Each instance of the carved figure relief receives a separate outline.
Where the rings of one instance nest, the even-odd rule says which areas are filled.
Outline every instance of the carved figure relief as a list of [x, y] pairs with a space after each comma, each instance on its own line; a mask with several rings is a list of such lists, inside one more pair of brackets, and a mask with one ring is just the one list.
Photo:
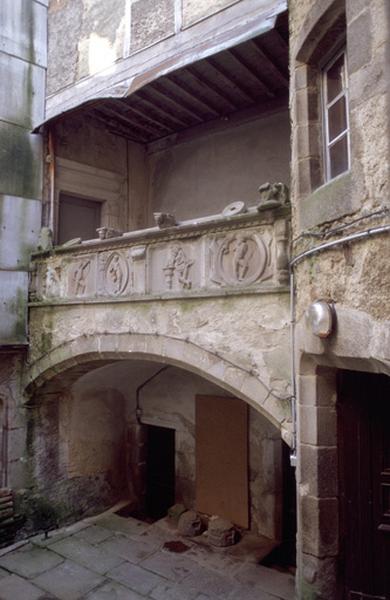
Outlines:
[[49, 265], [47, 269], [46, 277], [45, 294], [48, 296], [57, 296], [60, 294], [61, 272], [61, 266], [55, 266]]
[[261, 238], [252, 234], [241, 233], [215, 241], [214, 252], [212, 260], [212, 280], [216, 283], [220, 285], [226, 284], [231, 285], [249, 285], [259, 280], [268, 276], [267, 269], [270, 259], [269, 253], [265, 244]]
[[118, 295], [123, 292], [127, 285], [129, 277], [129, 270], [127, 262], [121, 254], [114, 252], [108, 259], [106, 265], [104, 275], [105, 287], [105, 291], [112, 295]]
[[163, 269], [168, 289], [172, 289], [175, 279], [182, 289], [191, 289], [192, 285], [192, 282], [190, 278], [190, 270], [195, 261], [187, 258], [183, 248], [179, 245], [175, 245], [170, 249], [170, 253], [168, 261]]
[[72, 280], [72, 287], [73, 293], [77, 296], [84, 295], [86, 291], [87, 281], [88, 277], [91, 267], [91, 259], [87, 259], [79, 262], [75, 269], [73, 273]]

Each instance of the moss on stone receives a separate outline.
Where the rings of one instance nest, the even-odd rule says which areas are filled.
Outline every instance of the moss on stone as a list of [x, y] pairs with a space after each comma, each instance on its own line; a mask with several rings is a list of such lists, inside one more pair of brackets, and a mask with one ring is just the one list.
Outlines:
[[21, 127], [3, 123], [1, 126], [0, 143], [0, 151], [1, 193], [18, 196], [26, 198], [39, 198], [41, 194], [41, 182], [40, 156], [35, 156], [30, 135], [25, 129]]

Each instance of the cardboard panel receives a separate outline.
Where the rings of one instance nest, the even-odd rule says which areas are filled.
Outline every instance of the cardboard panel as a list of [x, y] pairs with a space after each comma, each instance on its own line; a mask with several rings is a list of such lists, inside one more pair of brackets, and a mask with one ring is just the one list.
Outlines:
[[196, 509], [200, 512], [223, 517], [244, 528], [249, 528], [248, 505], [248, 408], [245, 402], [235, 398], [210, 396], [196, 396]]

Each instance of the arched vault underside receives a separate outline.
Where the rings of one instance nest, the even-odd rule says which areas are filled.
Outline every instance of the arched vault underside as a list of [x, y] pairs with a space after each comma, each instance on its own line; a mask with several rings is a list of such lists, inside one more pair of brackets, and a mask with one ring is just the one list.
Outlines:
[[[259, 412], [280, 430], [282, 438], [291, 445], [291, 409], [288, 394], [282, 395], [271, 389], [262, 379], [262, 374], [234, 363], [227, 355], [205, 349], [201, 345], [186, 339], [179, 339], [172, 336], [153, 333], [110, 333], [106, 332], [78, 336], [55, 347], [32, 363], [26, 374], [25, 384], [28, 402], [39, 398], [40, 394], [54, 394], [65, 387], [70, 387], [79, 377], [93, 369], [118, 360], [143, 360], [175, 366], [199, 375], [246, 402]], [[265, 376], [269, 379], [268, 372]]]

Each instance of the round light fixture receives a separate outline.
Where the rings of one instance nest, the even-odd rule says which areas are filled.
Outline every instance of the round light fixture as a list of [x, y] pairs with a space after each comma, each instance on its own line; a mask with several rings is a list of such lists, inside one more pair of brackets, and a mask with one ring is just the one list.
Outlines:
[[308, 326], [310, 327], [313, 334], [321, 338], [326, 338], [330, 336], [334, 330], [335, 320], [335, 313], [333, 304], [323, 300], [317, 300], [312, 303], [306, 311], [306, 321]]

